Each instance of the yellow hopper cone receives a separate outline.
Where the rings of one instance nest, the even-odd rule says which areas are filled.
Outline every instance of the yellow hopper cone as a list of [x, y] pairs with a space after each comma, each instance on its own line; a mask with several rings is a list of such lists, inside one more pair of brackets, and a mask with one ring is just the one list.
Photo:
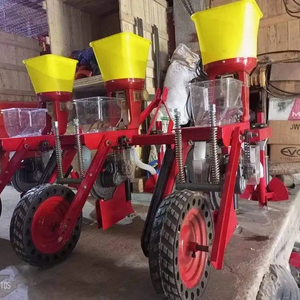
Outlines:
[[40, 93], [53, 92], [72, 92], [75, 76], [76, 68], [78, 61], [73, 59], [68, 58], [56, 55], [49, 54], [29, 59], [23, 61], [26, 67], [35, 91], [38, 95]]
[[214, 62], [234, 58], [257, 58], [257, 39], [259, 24], [262, 14], [255, 0], [241, 0], [236, 2], [195, 13], [192, 17], [196, 27], [202, 56], [204, 65]]
[[149, 49], [151, 42], [148, 40], [132, 33], [126, 32], [114, 35], [109, 37], [92, 42], [90, 44], [95, 54], [103, 79], [105, 82], [113, 80], [130, 78], [137, 79], [145, 79], [147, 62], [149, 53]]

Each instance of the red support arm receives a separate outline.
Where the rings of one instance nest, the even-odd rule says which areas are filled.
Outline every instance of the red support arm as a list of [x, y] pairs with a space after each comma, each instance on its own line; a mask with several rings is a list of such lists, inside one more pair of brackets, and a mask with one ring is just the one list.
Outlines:
[[15, 153], [8, 163], [5, 169], [1, 170], [0, 179], [0, 194], [4, 190], [5, 186], [10, 182], [11, 178], [16, 171], [20, 166], [22, 161], [25, 157], [26, 153], [28, 152], [29, 148], [28, 144], [25, 143], [26, 139], [22, 139], [19, 144], [17, 148]]
[[226, 170], [226, 174], [220, 206], [219, 211], [217, 215], [215, 227], [215, 235], [212, 248], [211, 261], [215, 269], [222, 269], [223, 265], [223, 261], [226, 248], [231, 237], [234, 231], [237, 224], [236, 216], [233, 205], [233, 200], [236, 177], [239, 161], [241, 149], [240, 132], [240, 128], [237, 126], [233, 133], [232, 138], [231, 147], [228, 165]]
[[104, 163], [111, 146], [105, 135], [101, 138], [96, 154], [89, 168], [86, 173], [85, 177], [79, 187], [75, 197], [70, 206], [59, 229], [60, 236], [64, 240], [68, 239], [71, 235], [79, 216], [88, 197], [91, 189]]

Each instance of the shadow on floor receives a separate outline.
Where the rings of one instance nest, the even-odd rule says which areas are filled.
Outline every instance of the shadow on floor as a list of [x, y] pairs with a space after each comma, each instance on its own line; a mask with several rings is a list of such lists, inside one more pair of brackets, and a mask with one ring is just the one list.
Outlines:
[[[96, 224], [90, 225], [84, 225], [82, 235], [79, 242], [72, 255], [63, 263], [50, 269], [41, 269], [28, 265], [19, 259], [12, 250], [9, 241], [0, 239], [0, 271], [8, 267], [13, 267], [15, 273], [14, 280], [15, 293], [19, 285], [26, 285], [27, 291], [28, 299], [33, 300], [69, 300], [80, 299], [131, 300], [133, 299], [154, 300], [160, 299], [153, 289], [148, 268], [148, 260], [143, 255], [140, 246], [140, 237], [144, 223], [140, 218], [136, 218], [131, 224], [122, 226], [118, 224], [105, 232], [98, 230]], [[15, 298], [8, 298], [4, 297], [4, 299], [13, 299]]]

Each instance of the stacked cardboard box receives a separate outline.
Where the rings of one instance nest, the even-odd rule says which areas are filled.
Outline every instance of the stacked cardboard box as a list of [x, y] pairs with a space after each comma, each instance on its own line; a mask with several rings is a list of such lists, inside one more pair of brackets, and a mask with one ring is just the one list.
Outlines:
[[270, 161], [273, 163], [287, 163], [300, 162], [300, 99], [283, 99], [271, 98], [269, 102], [269, 124], [272, 129], [273, 134], [272, 135], [268, 142], [270, 145]]

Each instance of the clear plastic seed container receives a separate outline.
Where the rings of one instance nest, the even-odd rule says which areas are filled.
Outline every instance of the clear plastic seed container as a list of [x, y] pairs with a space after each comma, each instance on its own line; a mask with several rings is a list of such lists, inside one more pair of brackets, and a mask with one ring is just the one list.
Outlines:
[[9, 137], [20, 137], [37, 136], [41, 136], [42, 132], [46, 126], [46, 117], [47, 109], [36, 108], [32, 109], [28, 108], [13, 108], [9, 109], [4, 109], [0, 111], [3, 115], [4, 126]]
[[80, 128], [82, 129], [83, 133], [91, 133], [105, 131], [110, 131], [117, 130], [120, 124], [122, 117], [122, 112], [125, 108], [125, 100], [121, 98], [103, 97], [93, 97], [89, 98], [77, 99], [74, 101], [76, 109], [76, 114], [79, 121]]
[[211, 105], [215, 103], [216, 113], [216, 120], [217, 126], [236, 123], [242, 114], [242, 101], [241, 99], [243, 82], [232, 78], [222, 78], [222, 79], [199, 82], [190, 84], [190, 94], [193, 118], [195, 126], [204, 127], [210, 126], [210, 113]]

